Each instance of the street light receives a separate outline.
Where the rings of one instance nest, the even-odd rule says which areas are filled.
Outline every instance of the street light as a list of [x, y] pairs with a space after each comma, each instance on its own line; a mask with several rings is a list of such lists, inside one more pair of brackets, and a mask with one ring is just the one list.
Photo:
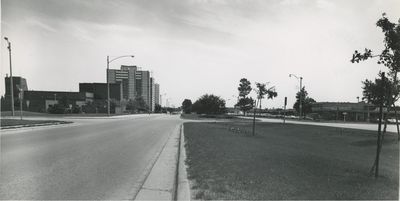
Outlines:
[[114, 61], [118, 59], [126, 57], [130, 57], [132, 58], [135, 56], [133, 55], [125, 55], [121, 56], [114, 58], [110, 60], [109, 56], [107, 56], [107, 73], [106, 71], [107, 79], [107, 113], [109, 117], [110, 115], [110, 96], [109, 79], [108, 74], [109, 68], [109, 64]]
[[289, 74], [289, 77], [293, 76], [294, 77], [300, 81], [299, 98], [299, 119], [301, 119], [302, 113], [302, 92], [301, 94], [302, 86], [302, 81], [303, 77], [299, 77], [294, 74]]
[[11, 106], [12, 116], [16, 115], [15, 114], [14, 109], [14, 98], [13, 83], [12, 70], [11, 53], [11, 44], [7, 37], [5, 37], [3, 38], [7, 41], [8, 45], [9, 54], [10, 70], [10, 84], [11, 100]]

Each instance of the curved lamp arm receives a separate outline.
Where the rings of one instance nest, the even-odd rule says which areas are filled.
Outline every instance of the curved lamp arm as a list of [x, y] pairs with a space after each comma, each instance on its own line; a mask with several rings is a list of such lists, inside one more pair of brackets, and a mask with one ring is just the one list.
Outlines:
[[122, 55], [124, 56], [120, 56], [108, 61], [108, 63], [112, 63], [111, 62], [116, 60], [120, 58], [128, 57], [132, 57], [133, 59], [134, 55]]

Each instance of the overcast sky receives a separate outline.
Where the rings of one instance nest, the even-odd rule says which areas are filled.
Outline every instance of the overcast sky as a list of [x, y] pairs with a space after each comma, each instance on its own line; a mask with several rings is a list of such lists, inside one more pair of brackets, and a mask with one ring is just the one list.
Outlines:
[[[12, 44], [13, 75], [25, 77], [28, 82], [28, 88], [35, 90], [48, 90], [79, 91], [79, 82], [106, 82], [106, 56], [135, 55], [135, 59], [125, 58], [112, 63], [111, 68], [117, 68], [121, 65], [136, 65], [152, 72], [161, 89], [175, 106], [180, 106], [185, 97], [194, 100], [206, 93], [212, 93], [227, 100], [227, 106], [232, 106], [236, 99], [239, 80], [244, 77], [250, 80], [254, 86], [255, 82], [269, 82], [271, 86], [276, 86], [278, 97], [273, 100], [263, 101], [263, 107], [282, 107], [284, 96], [288, 97], [289, 108], [293, 106], [295, 93], [300, 88], [297, 79], [287, 76], [291, 73], [304, 77], [304, 84], [310, 96], [319, 101], [355, 102], [357, 96], [361, 96], [361, 80], [374, 78], [380, 69], [385, 69], [374, 61], [351, 64], [350, 59], [355, 49], [362, 49], [367, 47], [379, 52], [383, 47], [383, 36], [381, 30], [374, 25], [385, 11], [390, 20], [396, 22], [400, 17], [400, 0], [394, 0], [157, 0], [1, 0], [1, 35], [9, 38]], [[1, 43], [1, 94], [4, 94], [4, 76], [9, 73], [9, 65], [7, 45], [2, 38]]]

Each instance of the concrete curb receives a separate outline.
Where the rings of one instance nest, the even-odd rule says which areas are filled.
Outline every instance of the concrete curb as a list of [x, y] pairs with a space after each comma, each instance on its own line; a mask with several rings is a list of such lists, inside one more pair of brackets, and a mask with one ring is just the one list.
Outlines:
[[135, 200], [172, 200], [175, 198], [176, 186], [176, 180], [178, 160], [179, 147], [180, 139], [180, 126], [172, 133], [154, 165], [151, 170], [145, 181], [135, 198]]
[[181, 128], [180, 147], [179, 161], [178, 168], [177, 189], [177, 190], [176, 200], [191, 200], [190, 184], [188, 179], [187, 176], [187, 166], [185, 162], [186, 158], [185, 140], [184, 137], [184, 128], [183, 124]]

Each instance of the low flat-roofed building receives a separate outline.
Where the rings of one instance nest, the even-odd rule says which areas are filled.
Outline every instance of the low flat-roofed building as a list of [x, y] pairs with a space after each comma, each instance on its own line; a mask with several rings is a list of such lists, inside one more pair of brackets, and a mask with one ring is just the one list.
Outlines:
[[54, 91], [25, 91], [23, 95], [23, 108], [26, 108], [27, 111], [40, 112], [47, 112], [50, 105], [58, 104], [61, 100], [66, 101], [69, 105], [82, 107], [87, 102], [93, 101], [93, 94], [84, 92], [74, 92]]
[[371, 116], [375, 116], [377, 112], [376, 110], [376, 106], [363, 102], [354, 103], [350, 102], [317, 102], [312, 104], [312, 113], [315, 113], [319, 115], [321, 119], [330, 120], [337, 120], [344, 121], [342, 120], [359, 121], [367, 121]]

